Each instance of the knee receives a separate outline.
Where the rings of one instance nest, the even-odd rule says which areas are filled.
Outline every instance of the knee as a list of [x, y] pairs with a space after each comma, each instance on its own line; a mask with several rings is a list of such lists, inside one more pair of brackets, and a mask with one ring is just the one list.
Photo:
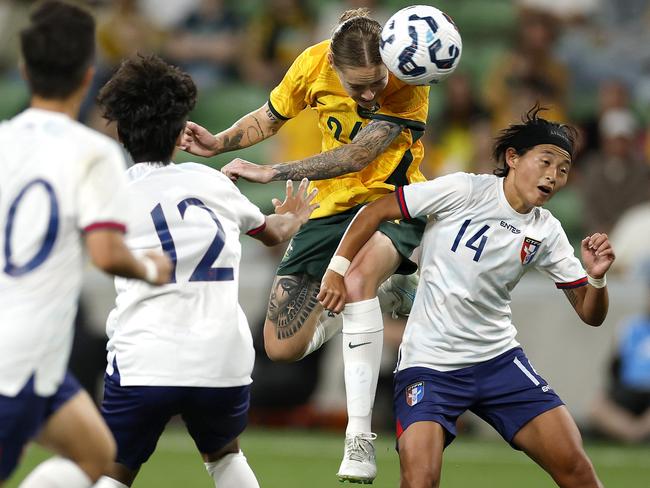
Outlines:
[[577, 452], [569, 458], [562, 468], [557, 477], [558, 484], [562, 487], [568, 488], [579, 487], [584, 487], [597, 488], [601, 487], [592, 464], [584, 452]]
[[97, 442], [92, 450], [87, 450], [87, 458], [79, 460], [79, 465], [92, 481], [95, 482], [103, 475], [107, 474], [115, 461], [117, 453], [117, 449], [116, 444], [112, 436], [108, 435], [101, 442]]
[[292, 343], [278, 343], [278, 341], [265, 341], [264, 345], [266, 354], [271, 361], [283, 363], [291, 363], [299, 360], [304, 356], [305, 347], [299, 347], [303, 345]]
[[433, 469], [430, 469], [425, 466], [416, 466], [412, 464], [409, 466], [402, 466], [400, 472], [400, 488], [438, 488], [440, 479]]
[[285, 363], [289, 363], [298, 361], [302, 356], [302, 354], [299, 354], [291, 348], [280, 348], [273, 345], [265, 344], [265, 350], [267, 355], [270, 360], [274, 362]]
[[423, 455], [423, 451], [414, 449], [406, 444], [400, 445], [400, 488], [438, 488], [440, 481], [440, 465], [433, 460], [431, 456]]
[[352, 269], [346, 275], [344, 279], [346, 290], [348, 295], [347, 300], [349, 302], [355, 302], [369, 299], [376, 296], [377, 290], [379, 284], [367, 273], [360, 266]]

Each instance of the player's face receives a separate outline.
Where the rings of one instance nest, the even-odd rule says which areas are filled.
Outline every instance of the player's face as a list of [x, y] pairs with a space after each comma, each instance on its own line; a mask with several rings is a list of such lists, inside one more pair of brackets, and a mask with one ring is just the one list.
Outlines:
[[566, 185], [571, 165], [570, 155], [564, 150], [555, 145], [547, 144], [542, 144], [534, 147], [523, 155], [517, 155], [514, 149], [508, 149], [506, 156], [510, 170], [506, 178], [505, 189], [507, 198], [512, 207], [519, 212], [526, 213], [536, 206], [541, 206], [548, 202], [554, 194]]
[[382, 64], [374, 66], [354, 67], [334, 68], [344, 89], [351, 98], [360, 106], [369, 110], [373, 110], [377, 105], [379, 96], [388, 84], [388, 69]]

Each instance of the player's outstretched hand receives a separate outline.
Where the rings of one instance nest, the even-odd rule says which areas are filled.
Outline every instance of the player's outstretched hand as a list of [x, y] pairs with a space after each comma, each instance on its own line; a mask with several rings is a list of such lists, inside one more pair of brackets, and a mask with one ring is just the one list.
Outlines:
[[602, 278], [609, 269], [615, 259], [615, 254], [607, 235], [603, 233], [595, 233], [581, 240], [581, 251], [583, 263], [588, 274], [594, 278]]
[[264, 183], [268, 183], [272, 178], [275, 172], [270, 166], [262, 166], [239, 158], [235, 158], [220, 170], [233, 181], [235, 181], [240, 177], [251, 182]]
[[216, 137], [209, 131], [203, 127], [193, 122], [188, 121], [176, 144], [180, 149], [195, 155], [205, 157], [210, 157], [218, 154], [217, 143]]
[[[149, 251], [145, 255], [147, 261], [152, 262], [155, 266], [155, 274], [149, 275], [150, 271], [148, 269], [146, 279], [150, 284], [157, 285], [161, 285], [169, 283], [173, 266], [169, 257], [165, 254], [157, 252]], [[148, 266], [146, 263], [145, 268]]]
[[317, 296], [317, 298], [323, 307], [327, 310], [334, 313], [339, 313], [343, 310], [346, 300], [346, 290], [343, 276], [330, 269], [328, 269], [324, 275], [321, 284], [320, 290]]
[[304, 178], [299, 185], [297, 193], [293, 193], [293, 182], [287, 179], [285, 197], [284, 201], [274, 198], [272, 202], [274, 206], [276, 214], [283, 214], [292, 213], [297, 217], [301, 225], [307, 222], [313, 210], [320, 206], [316, 203], [311, 203], [317, 194], [317, 189], [315, 188], [307, 195], [307, 190], [309, 183], [308, 179]]

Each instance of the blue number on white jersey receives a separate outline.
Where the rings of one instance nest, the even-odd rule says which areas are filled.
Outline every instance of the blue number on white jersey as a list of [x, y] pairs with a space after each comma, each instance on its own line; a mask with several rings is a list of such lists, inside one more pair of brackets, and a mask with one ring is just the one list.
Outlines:
[[[5, 264], [3, 271], [10, 276], [17, 277], [25, 274], [33, 270], [42, 264], [52, 251], [58, 231], [59, 217], [58, 203], [52, 185], [44, 179], [38, 178], [28, 183], [18, 194], [10, 206], [5, 227], [5, 244], [4, 248]], [[50, 203], [50, 215], [44, 240], [38, 252], [28, 261], [22, 265], [17, 265], [12, 262], [11, 235], [15, 216], [20, 202], [26, 194], [28, 190], [36, 185], [42, 185], [45, 189], [48, 195]]]
[[[487, 225], [483, 225], [465, 244], [465, 246], [475, 251], [473, 260], [478, 263], [487, 241], [487, 236], [483, 235], [490, 227]], [[466, 219], [463, 223], [457, 235], [451, 248], [453, 252], [457, 251], [458, 246], [468, 227], [471, 222], [471, 219]], [[475, 244], [480, 238], [480, 242], [476, 246]]]
[[[204, 255], [190, 276], [189, 281], [230, 281], [234, 279], [233, 267], [221, 267], [213, 268], [212, 264], [216, 261], [225, 244], [225, 231], [215, 213], [198, 198], [185, 198], [177, 206], [182, 219], [188, 207], [193, 205], [203, 209], [209, 214], [217, 226], [217, 233]], [[163, 249], [169, 256], [172, 261], [173, 266], [170, 283], [176, 283], [176, 271], [177, 255], [173, 239], [160, 204], [158, 204], [150, 211], [157, 234]]]

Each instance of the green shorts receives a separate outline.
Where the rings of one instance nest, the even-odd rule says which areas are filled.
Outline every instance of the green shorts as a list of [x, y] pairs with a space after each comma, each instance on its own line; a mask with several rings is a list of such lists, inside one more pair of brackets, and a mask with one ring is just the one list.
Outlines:
[[[360, 205], [342, 213], [310, 220], [294, 235], [280, 264], [276, 274], [280, 276], [307, 274], [320, 281], [350, 222], [362, 206]], [[417, 265], [408, 259], [412, 252], [420, 243], [426, 223], [426, 216], [408, 220], [382, 222], [378, 229], [392, 241], [393, 245], [403, 259], [396, 272], [400, 274], [411, 274], [417, 270]]]

